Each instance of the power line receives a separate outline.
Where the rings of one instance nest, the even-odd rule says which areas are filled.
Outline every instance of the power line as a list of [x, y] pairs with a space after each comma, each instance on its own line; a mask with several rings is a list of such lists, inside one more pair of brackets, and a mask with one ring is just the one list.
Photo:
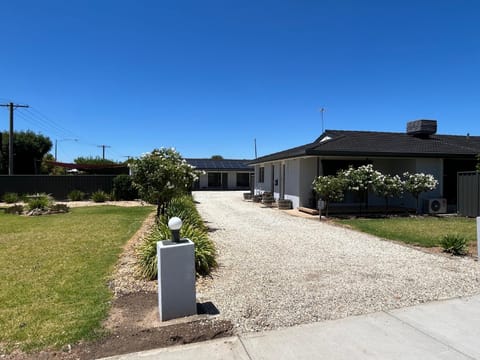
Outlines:
[[15, 103], [11, 102], [8, 104], [0, 104], [0, 106], [5, 107], [9, 107], [10, 118], [9, 125], [9, 166], [8, 173], [9, 175], [13, 175], [13, 166], [14, 162], [13, 151], [14, 140], [13, 136], [14, 130], [14, 110], [17, 108], [26, 108], [30, 107], [27, 105], [13, 104]]

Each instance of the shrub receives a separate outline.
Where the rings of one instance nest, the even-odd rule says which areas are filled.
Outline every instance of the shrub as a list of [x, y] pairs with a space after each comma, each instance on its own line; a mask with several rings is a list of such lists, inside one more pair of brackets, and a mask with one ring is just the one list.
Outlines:
[[113, 180], [113, 200], [133, 200], [138, 198], [138, 192], [134, 186], [133, 187], [133, 182], [131, 176], [123, 174], [116, 176]]
[[462, 256], [467, 254], [468, 250], [468, 241], [466, 237], [456, 234], [447, 234], [441, 239], [440, 244], [444, 250], [444, 252], [450, 253], [454, 255]]
[[3, 201], [9, 204], [12, 204], [18, 202], [20, 199], [19, 195], [17, 193], [9, 192], [10, 193], [5, 193], [3, 197]]
[[171, 239], [171, 233], [167, 224], [169, 219], [174, 216], [180, 217], [183, 221], [183, 225], [180, 231], [180, 236], [191, 240], [195, 245], [195, 266], [197, 275], [208, 275], [216, 265], [216, 252], [214, 244], [208, 237], [207, 229], [196, 209], [193, 200], [190, 196], [183, 196], [178, 198], [173, 199], [166, 210], [166, 214], [160, 217], [152, 232], [147, 236], [142, 245], [140, 245], [137, 252], [139, 269], [141, 276], [151, 280], [157, 278], [157, 265], [156, 242]]
[[70, 201], [80, 201], [84, 199], [85, 197], [85, 193], [79, 190], [72, 190], [67, 196]]
[[47, 209], [53, 204], [53, 200], [51, 196], [47, 194], [43, 193], [40, 194], [30, 195], [26, 197], [27, 206], [29, 210], [40, 209], [42, 210]]
[[169, 204], [164, 215], [165, 219], [160, 221], [167, 223], [169, 218], [175, 217], [179, 217], [185, 225], [190, 225], [203, 230], [207, 230], [203, 220], [199, 214], [196, 208], [193, 200], [191, 196], [185, 195], [173, 199]]
[[97, 203], [104, 202], [108, 200], [109, 200], [109, 195], [105, 192], [101, 190], [95, 191], [97, 192], [92, 193], [92, 201]]

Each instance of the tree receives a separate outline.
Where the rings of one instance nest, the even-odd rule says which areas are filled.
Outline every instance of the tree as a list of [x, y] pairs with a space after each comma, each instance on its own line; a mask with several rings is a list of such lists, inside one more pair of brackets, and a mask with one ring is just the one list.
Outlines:
[[41, 174], [58, 175], [64, 175], [65, 173], [65, 169], [61, 167], [57, 166], [54, 165], [55, 160], [54, 156], [50, 153], [46, 153], [48, 154], [45, 154], [42, 160], [41, 167], [41, 171], [40, 169]]
[[339, 202], [343, 200], [344, 196], [344, 192], [346, 188], [347, 184], [344, 177], [334, 176], [328, 175], [330, 176], [320, 176], [315, 179], [312, 185], [314, 190], [326, 204], [326, 215], [328, 218], [328, 214], [329, 206], [330, 202]]
[[215, 155], [211, 156], [211, 159], [214, 160], [222, 160], [224, 159], [223, 156], [219, 155]]
[[404, 184], [405, 190], [412, 194], [416, 200], [416, 210], [418, 214], [419, 208], [419, 197], [420, 193], [434, 190], [438, 184], [438, 182], [433, 175], [421, 173], [411, 174], [406, 171], [403, 175], [405, 179]]
[[477, 156], [477, 161], [476, 170], [480, 172], [480, 154], [478, 155]]
[[[52, 149], [52, 141], [47, 137], [43, 135], [34, 133], [33, 131], [27, 130], [29, 131], [14, 132], [14, 174], [35, 174], [40, 172], [41, 164], [43, 157]], [[0, 174], [8, 174], [9, 152], [9, 135], [7, 131], [0, 133], [2, 139], [0, 149]]]
[[198, 179], [198, 172], [194, 170], [192, 166], [187, 163], [178, 152], [173, 149], [160, 148], [162, 149], [154, 149], [151, 153], [147, 153], [137, 159], [131, 160], [131, 167], [134, 186], [138, 189], [141, 199], [151, 203], [157, 204], [157, 217], [164, 214], [165, 210], [169, 203], [174, 197], [187, 193], [191, 188], [195, 180]]
[[103, 157], [96, 156], [98, 157], [89, 156], [87, 157], [78, 157], [74, 159], [74, 163], [76, 164], [83, 165], [119, 165], [124, 164], [121, 162], [116, 162], [112, 160], [106, 159], [101, 158]]
[[343, 170], [339, 172], [337, 176], [345, 178], [347, 182], [348, 190], [356, 191], [361, 193], [362, 197], [365, 202], [366, 209], [368, 209], [368, 191], [373, 188], [373, 183], [377, 181], [378, 177], [382, 175], [380, 172], [374, 169], [372, 163], [367, 165], [363, 165], [356, 168], [351, 167], [347, 170]]
[[404, 184], [400, 177], [397, 175], [392, 176], [387, 174], [381, 174], [375, 178], [372, 184], [373, 191], [379, 196], [383, 197], [385, 200], [385, 207], [386, 213], [388, 210], [388, 202], [389, 198], [398, 197], [403, 193], [404, 189]]

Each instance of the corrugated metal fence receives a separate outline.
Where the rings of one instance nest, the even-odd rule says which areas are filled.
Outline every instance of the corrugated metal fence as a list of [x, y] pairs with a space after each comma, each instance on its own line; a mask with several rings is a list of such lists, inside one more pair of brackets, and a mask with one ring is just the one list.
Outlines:
[[0, 199], [4, 193], [11, 192], [21, 194], [44, 193], [51, 194], [55, 199], [59, 200], [66, 199], [69, 192], [73, 190], [79, 190], [87, 194], [90, 194], [98, 190], [102, 190], [106, 192], [112, 192], [113, 180], [117, 175], [83, 175], [61, 176], [37, 175], [21, 175], [3, 176], [0, 176]]
[[480, 216], [480, 172], [471, 171], [473, 172], [461, 172], [457, 173], [457, 208], [460, 215], [471, 217], [475, 217]]

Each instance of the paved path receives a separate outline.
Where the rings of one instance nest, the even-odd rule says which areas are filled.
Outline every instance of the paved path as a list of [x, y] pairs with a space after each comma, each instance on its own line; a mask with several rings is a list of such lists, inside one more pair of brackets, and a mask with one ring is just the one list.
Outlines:
[[[344, 228], [310, 219], [295, 217], [277, 209], [266, 208], [256, 203], [244, 201], [240, 192], [195, 192], [199, 210], [213, 231], [210, 235], [218, 246], [220, 269], [214, 273], [213, 278], [200, 283], [197, 289], [200, 301], [210, 301], [220, 310], [220, 316], [234, 323], [236, 334], [275, 329], [325, 320], [330, 320], [404, 307], [431, 301], [478, 294], [480, 290], [480, 265], [470, 258], [449, 257], [427, 253]], [[420, 227], [418, 231], [429, 231]]]
[[395, 310], [299, 326], [278, 330], [237, 336], [223, 339], [111, 357], [110, 360], [151, 360], [155, 359], [174, 360], [214, 360], [218, 359], [273, 360], [327, 359], [331, 360], [372, 359], [420, 359], [424, 360], [453, 359], [480, 359], [480, 295], [469, 298], [448, 300]]

